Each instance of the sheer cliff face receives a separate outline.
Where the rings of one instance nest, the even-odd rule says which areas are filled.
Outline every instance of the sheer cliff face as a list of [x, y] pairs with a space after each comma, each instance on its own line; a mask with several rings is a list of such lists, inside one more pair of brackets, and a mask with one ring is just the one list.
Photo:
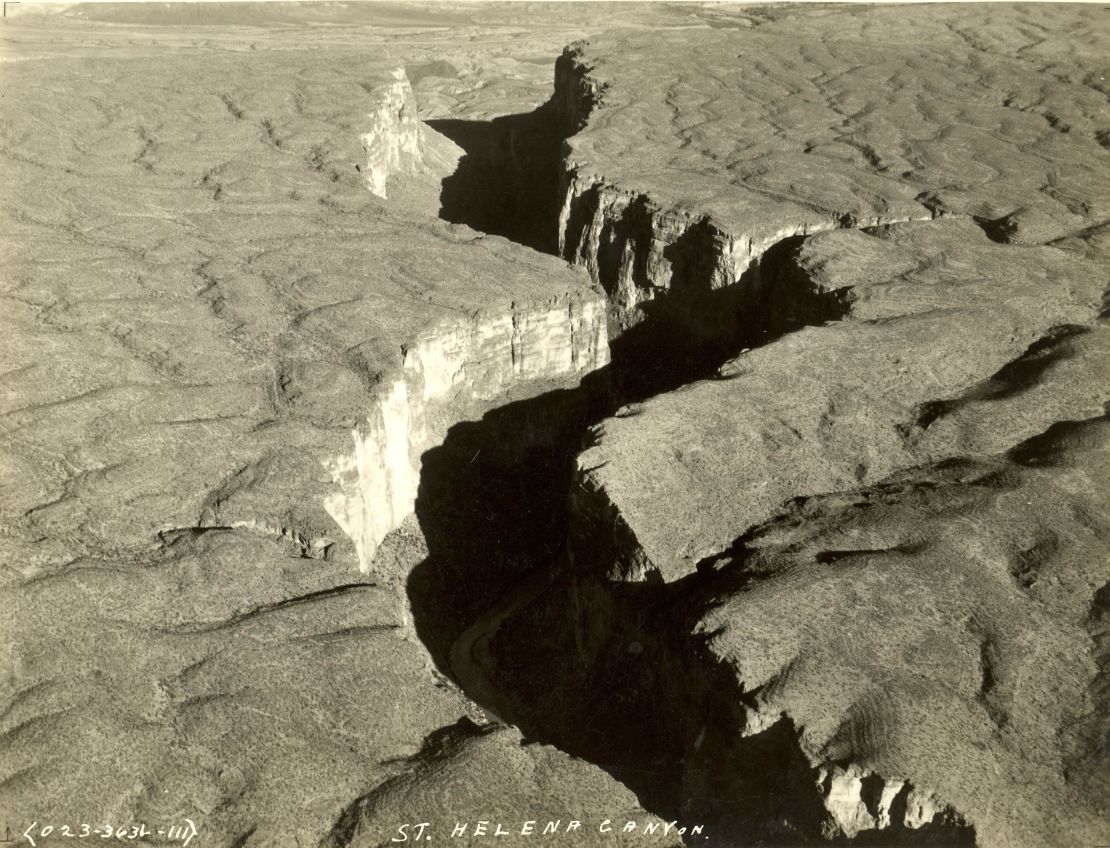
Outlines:
[[[105, 815], [152, 823], [195, 811], [202, 839], [217, 845], [318, 843], [350, 802], [398, 770], [429, 733], [458, 721], [468, 708], [462, 694], [431, 674], [428, 652], [414, 634], [400, 569], [367, 580], [359, 571], [385, 532], [411, 510], [421, 454], [458, 418], [577, 378], [607, 358], [602, 296], [565, 263], [445, 223], [404, 203], [405, 197], [437, 198], [449, 151], [443, 139], [414, 127], [395, 64], [365, 50], [230, 49], [197, 37], [194, 46], [156, 49], [101, 48], [73, 23], [39, 32], [42, 55], [6, 63], [0, 215], [6, 231], [3, 348], [5, 430], [0, 438], [3, 680], [0, 703], [6, 733], [0, 803], [14, 832], [19, 821], [92, 822]], [[375, 130], [379, 140], [389, 201], [368, 190], [361, 135]]]
[[[950, 220], [890, 227], [878, 233], [824, 233], [798, 245], [770, 283], [789, 308], [836, 292], [847, 313], [838, 321], [792, 333], [724, 364], [716, 378], [630, 406], [596, 428], [596, 445], [580, 455], [570, 538], [576, 566], [614, 581], [673, 584], [678, 599], [692, 581], [707, 607], [691, 630], [706, 639], [706, 668], [730, 668], [738, 684], [738, 716], [730, 728], [691, 748], [691, 798], [744, 791], [716, 774], [719, 750], [732, 745], [728, 759], [754, 756], [786, 727], [811, 771], [797, 775], [799, 793], [822, 804], [828, 833], [849, 836], [872, 829], [971, 826], [982, 845], [1068, 842], [1101, 832], [1092, 790], [1070, 788], [1070, 774], [1091, 782], [1091, 760], [1076, 768], [1065, 765], [1078, 743], [1064, 739], [1091, 711], [1100, 712], [1102, 664], [1092, 646], [1091, 609], [1100, 610], [1110, 529], [1103, 474], [1110, 334], [1098, 317], [1105, 281], [1084, 248], [999, 246], [970, 221]], [[991, 799], [1008, 796], [1017, 812], [1000, 817]]]
[[[970, 825], [985, 845], [1064, 841], [1099, 832], [1090, 789], [1072, 791], [1064, 774], [1090, 775], [1091, 761], [1073, 770], [1063, 765], [1078, 743], [1060, 741], [1098, 705], [1102, 664], [1092, 650], [1091, 609], [1099, 610], [1110, 531], [1104, 487], [1106, 389], [1110, 334], [1096, 319], [1103, 284], [1093, 263], [1055, 248], [1006, 248], [991, 242], [969, 221], [894, 226], [880, 234], [828, 233], [802, 244], [774, 282], [811, 293], [842, 292], [849, 312], [840, 322], [800, 331], [726, 363], [720, 377], [629, 407], [597, 428], [597, 445], [580, 455], [570, 538], [576, 567], [602, 572], [608, 581], [673, 584], [689, 609], [708, 604], [691, 631], [707, 639], [704, 671], [726, 666], [738, 683], [737, 718], [686, 749], [692, 799], [745, 791], [718, 773], [720, 760], [756, 757], [787, 727], [811, 772], [796, 775], [799, 796], [822, 804], [828, 833], [850, 836], [870, 829]], [[1009, 796], [1021, 815], [997, 816], [991, 798]], [[698, 650], [687, 643], [675, 665], [689, 668]]]
[[[720, 686], [693, 706], [677, 694], [652, 714], [730, 715], [717, 728], [685, 727], [689, 801], [720, 796], [722, 814], [749, 790], [752, 774], [722, 763], [790, 754], [798, 798], [822, 836], [853, 838], [866, 830], [920, 828], [996, 846], [1100, 840], [1093, 759], [1075, 755], [1090, 713], [1107, 711], [1097, 622], [1104, 619], [1108, 505], [1097, 480], [1105, 460], [1105, 380], [1110, 354], [1104, 318], [1110, 178], [1098, 114], [1106, 105], [1096, 58], [1106, 39], [1086, 10], [1068, 20], [1083, 45], [1068, 51], [1058, 19], [1037, 8], [997, 14], [996, 40], [975, 38], [975, 23], [958, 8], [924, 21], [878, 8], [865, 16], [816, 10], [769, 15], [751, 29], [598, 39], [568, 50], [557, 64], [554, 104], [567, 137], [561, 169], [560, 256], [585, 268], [608, 295], [615, 362], [626, 339], [654, 336], [653, 321], [670, 320], [705, 353], [700, 382], [631, 402], [594, 428], [594, 445], [580, 455], [571, 497], [574, 649], [602, 667], [631, 640], [646, 654], [641, 615], [665, 633], [668, 610], [690, 626], [657, 651]], [[628, 362], [647, 372], [668, 354], [645, 342]], [[999, 796], [1014, 799], [1008, 816], [993, 806]]]
[[515, 386], [550, 385], [597, 370], [609, 362], [604, 302], [599, 297], [567, 299], [555, 306], [516, 307], [503, 316], [473, 319], [426, 334], [405, 348], [401, 375], [383, 389], [365, 422], [353, 431], [354, 451], [326, 463], [341, 491], [326, 499], [327, 510], [356, 545], [361, 569], [367, 573], [379, 543], [413, 511], [419, 484], [421, 453], [441, 441], [449, 425], [488, 406]]
[[[714, 378], [627, 409], [597, 427], [597, 445], [579, 456], [580, 485], [574, 496], [582, 521], [616, 525], [627, 540], [608, 572], [616, 578], [677, 580], [690, 574], [792, 498], [848, 489], [918, 463], [963, 455], [968, 449], [998, 451], [1051, 425], [1060, 413], [1059, 404], [1029, 401], [991, 434], [984, 431], [984, 407], [953, 400], [994, 378], [1002, 385], [1009, 374], [1035, 368], [1049, 347], [1062, 351], [1054, 361], [1071, 360], [1070, 373], [1059, 371], [1073, 415], [1097, 415], [1107, 394], [1085, 388], [1094, 384], [1102, 332], [1070, 332], [1096, 317], [1103, 287], [1095, 264], [1051, 247], [1010, 248], [993, 243], [969, 220], [947, 220], [896, 226], [876, 235], [846, 230], [813, 237], [788, 256], [769, 283], [764, 303], [782, 303], [771, 311], [807, 310], [806, 302], [833, 304], [842, 320], [793, 332], [724, 364]], [[583, 529], [578, 537], [613, 538], [613, 531]], [[982, 433], [970, 445], [971, 428]]]
[[[501, 313], [490, 312], [420, 333], [402, 345], [402, 364], [394, 377], [387, 371], [364, 419], [352, 433], [353, 451], [327, 460], [326, 465], [339, 490], [325, 499], [324, 507], [355, 545], [361, 570], [366, 574], [381, 541], [413, 512], [419, 483], [421, 453], [442, 440], [450, 424], [524, 385], [545, 385], [589, 373], [609, 363], [604, 301], [598, 292], [584, 295], [564, 295], [531, 305], [513, 303]], [[389, 181], [444, 169], [456, 160], [458, 149], [418, 120], [411, 86], [403, 68], [390, 71], [392, 81], [366, 91], [374, 105], [366, 116], [371, 128], [360, 137], [366, 154], [365, 180], [370, 192], [384, 199]]]
[[[638, 305], [664, 295], [681, 311], [683, 298], [734, 284], [756, 286], [754, 267], [769, 248], [788, 237], [844, 227], [861, 228], [954, 214], [997, 223], [998, 231], [1043, 242], [1078, 230], [1106, 216], [1110, 179], [1092, 164], [1104, 157], [1097, 115], [1103, 95], [1088, 85], [1088, 55], [1072, 52], [1050, 83], [1027, 54], [1018, 59], [1001, 46], [968, 42], [964, 35], [973, 22], [955, 14], [911, 23], [898, 10], [878, 9], [871, 15], [838, 17], [836, 40], [829, 39], [821, 14], [792, 15], [789, 25], [766, 21], [753, 28], [668, 34], [666, 50], [673, 50], [676, 63], [663, 73], [655, 67], [658, 41], [648, 36], [600, 37], [568, 49], [556, 65], [554, 101], [566, 136], [559, 246], [562, 256], [585, 266], [609, 294], [620, 326], [644, 320]], [[1036, 11], [1022, 16], [1030, 30], [1051, 31], [1053, 20]], [[1075, 19], [1091, 43], [1100, 43], [1089, 16]], [[962, 107], [974, 91], [975, 110]], [[1000, 14], [999, 30], [1014, 25]]]
[[[1, 810], [38, 821], [168, 821], [195, 810], [205, 845], [390, 845], [399, 823], [427, 817], [438, 841], [462, 818], [629, 818], [653, 831], [571, 836], [575, 844], [677, 844], [672, 818], [695, 817], [709, 846], [860, 841], [1026, 846], [1110, 844], [1105, 812], [1110, 529], [1105, 271], [1110, 259], [1104, 12], [1076, 7], [788, 8], [653, 6], [641, 26], [570, 48], [557, 63], [553, 101], [528, 115], [502, 114], [531, 96], [513, 66], [549, 54], [551, 33], [585, 28], [541, 7], [447, 13], [453, 32], [414, 7], [385, 15], [421, 30], [399, 40], [441, 115], [452, 102], [459, 148], [417, 117], [410, 85], [371, 33], [319, 25], [335, 16], [381, 17], [339, 4], [262, 12], [211, 4], [223, 20], [277, 16], [274, 32], [159, 29], [159, 14], [194, 19], [208, 10], [106, 5], [94, 12], [116, 22], [86, 38], [83, 8], [42, 29], [2, 26], [6, 91], [0, 102], [4, 259], [0, 457]], [[493, 49], [472, 36], [500, 13], [513, 17]], [[673, 33], [646, 27], [654, 13], [675, 21]], [[118, 26], [141, 24], [148, 48]], [[502, 718], [523, 731], [476, 727]], [[534, 27], [545, 47], [518, 45]]]
[[391, 174], [412, 174], [423, 161], [424, 147], [422, 136], [422, 124], [417, 117], [411, 86], [403, 68], [392, 71], [394, 82], [374, 88], [370, 93], [375, 102], [367, 116], [371, 128], [361, 136], [366, 159], [365, 176], [369, 190], [385, 199], [387, 183]]
[[[645, 304], [659, 297], [669, 298], [661, 309], [670, 310], [687, 321], [692, 334], [724, 333], [738, 324], [738, 315], [710, 316], [697, 312], [686, 314], [699, 299], [728, 288], [748, 308], [755, 309], [764, 293], [756, 272], [763, 254], [784, 240], [846, 226], [844, 216], [815, 214], [805, 223], [731, 234], [705, 216], [681, 209], [663, 207], [644, 194], [618, 186], [571, 163], [564, 177], [564, 203], [559, 218], [560, 254], [567, 260], [586, 268], [594, 281], [606, 289], [618, 333], [645, 320]], [[852, 218], [852, 225], [864, 228], [932, 218], [932, 213], [923, 210], [917, 218], [893, 215], [876, 215], [861, 220]]]
[[[690, 386], [684, 394], [623, 411], [602, 426], [600, 445], [583, 456], [578, 501], [586, 508], [594, 491], [619, 503], [617, 523], [642, 541], [640, 552], [625, 550], [627, 575], [655, 567], [666, 580], [685, 573], [789, 497], [866, 481], [922, 459], [960, 450], [961, 438], [944, 424], [913, 433], [916, 406], [953, 396], [1045, 343], [1065, 325], [1086, 323], [1096, 315], [1103, 287], [1098, 272], [1067, 239], [1089, 242], [1110, 210], [1110, 178], [1092, 108], [1100, 96], [1089, 87], [1088, 53], [1074, 53], [1055, 76], [1051, 110], [1030, 105], [1046, 87], [1039, 66], [993, 45], [969, 45], [960, 12], [932, 20], [913, 40], [929, 39], [931, 51], [906, 53], [907, 19], [890, 9], [839, 18], [835, 44], [824, 38], [825, 17], [814, 12], [744, 30], [669, 34], [665, 48], [682, 58], [666, 72], [652, 71], [656, 53], [645, 36], [599, 39], [568, 48], [556, 64], [554, 109], [568, 138], [563, 148], [560, 255], [584, 267], [609, 296], [614, 342], [638, 324], [665, 316], [720, 356], [708, 373], [743, 349], [760, 347], [785, 331], [851, 316], [858, 322], [802, 334], [735, 360], [716, 373], [725, 384]], [[717, 423], [737, 456], [750, 457], [752, 482], [726, 483], [733, 466], [712, 457]], [[732, 396], [738, 412], [678, 425], [689, 402]], [[680, 510], [662, 507], [687, 488], [707, 490], [692, 527]], [[685, 436], [690, 442], [659, 461], [640, 462], [646, 445]], [[1006, 94], [967, 115], [957, 106], [967, 89], [989, 100], [1004, 81]], [[1054, 21], [1031, 9], [1020, 19], [1050, 40]], [[767, 431], [760, 409], [782, 406], [783, 438]], [[1020, 438], [1051, 422], [1057, 409], [1038, 420], [995, 439]], [[1096, 43], [1089, 16], [1077, 12], [1076, 24]], [[779, 475], [783, 454], [790, 455], [790, 475]], [[877, 352], [890, 348], [891, 374]], [[733, 511], [728, 528], [713, 525]], [[874, 86], [880, 76], [899, 84]]]

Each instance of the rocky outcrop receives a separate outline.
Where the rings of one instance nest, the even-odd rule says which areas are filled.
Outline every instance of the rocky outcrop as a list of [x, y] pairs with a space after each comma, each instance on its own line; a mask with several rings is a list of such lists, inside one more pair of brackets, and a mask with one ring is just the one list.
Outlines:
[[698, 825], [664, 821], [644, 811], [630, 791], [600, 769], [548, 746], [526, 744], [517, 730], [505, 728], [478, 729], [464, 721], [428, 739], [409, 771], [379, 786], [349, 806], [324, 844], [330, 848], [376, 848], [400, 842], [449, 840], [453, 844], [478, 846], [496, 838], [497, 844], [515, 846], [534, 844], [538, 839], [554, 845], [637, 846], [649, 839], [654, 844], [676, 848], [684, 844], [682, 837]]
[[[1085, 618], [1105, 575], [1107, 501], [1097, 482], [1105, 459], [1103, 375], [1110, 361], [1110, 337], [1098, 316], [1104, 283], [1090, 258], [1098, 248], [999, 247], [970, 221], [950, 220], [860, 232], [825, 233], [798, 244], [776, 279], [791, 310], [832, 296], [848, 310], [843, 320], [793, 333], [731, 361], [711, 380], [628, 407], [596, 429], [597, 445], [581, 454], [572, 518], [573, 563], [613, 580], [675, 583], [665, 607], [699, 617], [692, 630], [707, 638], [706, 666], [735, 672], [739, 714], [682, 756], [702, 759], [692, 767], [691, 798], [742, 793], [750, 776], [707, 778], [722, 757], [744, 758], [797, 739], [796, 754], [814, 771], [795, 765], [796, 817], [813, 822], [820, 803], [825, 835], [852, 837], [866, 830], [931, 828], [956, 840], [970, 828], [981, 845], [1048, 844], [1099, 837], [1094, 795], [1074, 793], [1065, 768], [1062, 733], [1089, 710], [1102, 712]], [[604, 653], [606, 624], [581, 623], [594, 642], [588, 654]], [[1003, 794], [1023, 813], [1001, 819], [989, 800]], [[921, 678], [949, 681], [935, 693]], [[1024, 797], [1018, 787], [1033, 783], [1039, 794]], [[765, 533], [776, 538], [773, 555], [764, 546]], [[1064, 708], [1051, 691], [1067, 688]], [[605, 604], [589, 606], [605, 621]]]
[[[678, 208], [664, 208], [645, 194], [611, 184], [605, 177], [587, 174], [569, 159], [565, 176], [564, 201], [559, 222], [559, 255], [586, 268], [592, 277], [608, 294], [617, 334], [646, 319], [649, 301], [667, 298], [662, 308], [682, 321], [687, 332], [707, 341], [735, 337], [751, 323], [744, 321], [744, 313], [757, 311], [768, 294], [757, 272], [761, 259], [768, 250], [790, 238], [850, 226], [865, 228], [933, 218], [927, 211], [917, 218], [877, 215], [863, 221], [835, 215], [818, 216], [800, 225], [748, 233], [731, 233], [708, 217]], [[714, 311], [712, 296], [728, 289], [730, 308]]]
[[1108, 541], [1107, 499], [1096, 483], [1106, 463], [1106, 417], [1057, 424], [999, 456], [924, 466], [903, 472], [873, 488], [800, 501], [748, 535], [744, 547], [716, 564], [706, 593], [715, 596], [697, 629], [709, 635], [709, 653], [732, 667], [747, 694], [745, 735], [756, 739], [769, 726], [789, 716], [805, 758], [818, 769], [824, 805], [842, 833], [878, 825], [894, 783], [904, 779], [913, 787], [899, 813], [910, 828], [947, 806], [975, 831], [977, 844], [1004, 845], [1097, 841], [1107, 833], [1090, 780], [1092, 764], [1064, 766], [1073, 743], [1065, 741], [1083, 715], [1104, 712], [1087, 624], [1093, 589], [1106, 581], [1103, 551]]
[[368, 572], [379, 543], [414, 510], [420, 478], [420, 457], [428, 448], [442, 441], [448, 427], [509, 391], [517, 383], [545, 385], [595, 371], [609, 362], [604, 302], [597, 296], [530, 310], [516, 306], [509, 315], [474, 319], [427, 333], [404, 348], [401, 375], [379, 394], [377, 407], [353, 433], [354, 451], [326, 463], [340, 490], [326, 501], [325, 507], [356, 546], [362, 571]]
[[[1038, 347], [1067, 345], [1067, 327], [1087, 324], [1097, 315], [1103, 286], [1094, 264], [1051, 247], [1023, 248], [999, 247], [968, 220], [948, 220], [894, 227], [872, 234], [846, 230], [812, 237], [792, 252], [768, 287], [768, 303], [781, 297], [783, 311], [807, 313], [807, 303], [829, 302], [848, 311], [843, 321], [797, 331], [724, 364], [715, 378], [625, 409], [596, 428], [598, 444], [581, 454], [574, 498], [580, 564], [591, 562], [617, 579], [680, 579], [725, 550], [750, 527], [766, 519], [791, 499], [844, 489], [883, 478], [900, 468], [981, 450], [998, 451], [1049, 426], [1063, 410], [1025, 400], [1021, 413], [994, 427], [994, 437], [972, 446], [966, 428], [987, 425], [923, 419], [921, 411], [938, 399], [955, 397], [996, 374], [1021, 373], [1021, 358], [1036, 360]], [[1090, 353], [1070, 358], [1072, 375], [1058, 396], [1072, 415], [1095, 415], [1109, 397], [1094, 387], [1104, 349], [1104, 331], [1093, 326], [1080, 344]], [[1038, 369], [1032, 367], [1001, 395], [1038, 386]], [[991, 415], [991, 407], [954, 404], [965, 419]], [[612, 549], [593, 540], [620, 540]]]
[[[972, 841], [991, 846], [1110, 842], [1105, 826], [1107, 549], [1104, 280], [1108, 240], [1099, 11], [1038, 9], [671, 11], [683, 24], [675, 33], [625, 31], [570, 50], [557, 64], [554, 100], [530, 115], [439, 124], [465, 153], [416, 120], [409, 85], [391, 62], [346, 48], [304, 51], [281, 35], [150, 36], [178, 49], [120, 48], [119, 29], [60, 59], [64, 27], [17, 39], [4, 106], [5, 353], [0, 525], [3, 668], [1, 810], [18, 818], [168, 822], [187, 811], [214, 845], [379, 845], [467, 826], [457, 841], [532, 841], [549, 821], [568, 843], [894, 841]], [[586, 435], [607, 402], [610, 335], [623, 408]], [[523, 97], [511, 83], [493, 87], [482, 116]], [[558, 259], [430, 217], [441, 217], [552, 252]], [[469, 65], [458, 98], [479, 92]], [[425, 71], [457, 74], [455, 56]]]
[[[4, 232], [3, 435], [0, 439], [0, 596], [7, 611], [2, 620], [0, 826], [21, 833], [33, 822], [178, 825], [183, 815], [196, 822], [201, 841], [215, 845], [317, 845], [352, 801], [397, 774], [426, 737], [471, 709], [464, 695], [438, 673], [414, 631], [404, 580], [429, 551], [410, 512], [422, 452], [462, 417], [570, 382], [606, 361], [602, 296], [564, 263], [439, 221], [410, 202], [439, 194], [435, 147], [448, 144], [428, 131], [420, 173], [390, 170], [388, 202], [367, 190], [360, 138], [370, 114], [405, 88], [391, 62], [362, 50], [237, 50], [206, 42], [169, 51], [83, 49], [81, 58], [63, 58], [52, 48], [6, 67], [14, 89], [2, 102]], [[417, 154], [397, 124], [396, 158], [386, 137], [383, 164]], [[400, 521], [370, 578], [360, 572], [385, 532]]]
[[[927, 21], [879, 8], [860, 16], [833, 9], [773, 12], [749, 29], [607, 37], [574, 47], [559, 62], [554, 100], [568, 136], [563, 158], [559, 255], [586, 268], [609, 297], [615, 371], [662, 369], [676, 353], [691, 360], [684, 379], [641, 382], [616, 413], [595, 427], [572, 484], [569, 553], [562, 572], [485, 630], [485, 692], [532, 733], [611, 767], [660, 809], [699, 809], [724, 844], [818, 839], [965, 842], [999, 846], [1096, 842], [1105, 838], [1097, 770], [1092, 716], [1107, 714], [1100, 647], [1107, 537], [1104, 488], [1107, 333], [1104, 321], [1109, 177], [1094, 115], [1105, 103], [1090, 86], [1099, 39], [1084, 11], [1071, 20], [1084, 45], [1047, 67], [1037, 44], [1059, 43], [1058, 20], [1029, 9], [998, 16], [997, 38], [983, 39], [956, 8]], [[549, 694], [527, 669], [529, 661], [560, 669], [572, 693]], [[654, 740], [652, 751], [631, 754], [636, 732]], [[554, 646], [534, 658], [539, 634]]]
[[893, 828], [915, 830], [930, 824], [941, 815], [954, 816], [953, 812], [947, 809], [931, 794], [917, 791], [902, 779], [885, 779], [878, 775], [870, 774], [853, 764], [846, 769], [836, 766], [818, 772], [818, 780], [823, 790], [823, 803], [831, 818], [826, 834], [853, 838], [868, 830], [889, 830]]
[[[1106, 216], [1107, 175], [1093, 164], [1103, 155], [1091, 117], [1097, 97], [1085, 84], [1087, 69], [1078, 53], [1052, 82], [1054, 123], [1019, 105], [1049, 95], [1037, 66], [962, 37], [967, 23], [958, 12], [920, 25], [885, 9], [873, 15], [838, 18], [836, 44], [827, 44], [827, 22], [821, 13], [791, 15], [789, 24], [668, 34], [665, 46], [653, 36], [602, 37], [570, 47], [556, 64], [554, 104], [567, 139], [562, 165], [559, 255], [586, 267], [611, 298], [615, 336], [644, 321], [673, 316], [702, 345], [718, 342], [733, 354], [753, 343], [751, 314], [758, 311], [764, 295], [759, 259], [786, 239], [838, 228], [865, 228], [948, 215], [970, 216], [993, 232], [1049, 233], [1041, 242], [1075, 232]], [[972, 116], [953, 107], [967, 89], [982, 93]], [[906, 55], [898, 46], [905, 41], [932, 45], [931, 53]], [[1051, 29], [1053, 22], [1036, 13], [1024, 16], [1031, 28]], [[677, 59], [663, 72], [655, 64], [660, 50]], [[870, 83], [881, 77], [897, 85]]]
[[365, 178], [371, 192], [385, 199], [388, 179], [392, 173], [413, 173], [422, 162], [424, 153], [422, 134], [422, 123], [418, 120], [411, 87], [404, 70], [400, 68], [393, 71], [394, 82], [374, 88], [369, 92], [374, 102], [368, 115], [370, 129], [361, 136], [366, 159]]
[[[702, 821], [721, 845], [761, 840], [792, 845], [823, 838], [1006, 846], [1096, 841], [1103, 837], [1098, 716], [1105, 714], [1104, 663], [1092, 646], [1105, 606], [1105, 548], [1110, 540], [1106, 498], [1098, 484], [1106, 462], [1106, 417], [1057, 424], [999, 454], [919, 465], [862, 488], [795, 500], [695, 575], [672, 584], [623, 583], [570, 573], [502, 625], [487, 672], [515, 697], [513, 709], [529, 732], [610, 766], [661, 811], [682, 810]], [[554, 668], [567, 688], [556, 694], [545, 684]], [[646, 734], [654, 744], [644, 751], [631, 743]], [[528, 674], [529, 661], [545, 669], [538, 680]]]

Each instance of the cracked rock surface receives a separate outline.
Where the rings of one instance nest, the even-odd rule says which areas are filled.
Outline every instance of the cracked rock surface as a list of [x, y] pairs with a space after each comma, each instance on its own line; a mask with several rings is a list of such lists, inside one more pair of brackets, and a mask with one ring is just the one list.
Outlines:
[[600, 105], [569, 143], [568, 166], [578, 187], [596, 183], [645, 196], [655, 205], [709, 219], [737, 242], [738, 254], [776, 232], [826, 229], [847, 216], [857, 222], [928, 216], [931, 212], [960, 213], [995, 221], [1020, 209], [1058, 236], [1104, 219], [1110, 188], [1104, 167], [1105, 61], [1107, 35], [1099, 11], [1079, 7], [949, 8], [928, 17], [892, 6], [868, 9], [779, 7], [767, 10], [750, 26], [595, 37], [567, 52], [567, 69]]
[[[696, 629], [708, 636], [708, 652], [731, 666], [746, 694], [744, 734], [750, 741], [780, 722], [792, 724], [836, 828], [848, 835], [883, 826], [865, 789], [867, 778], [895, 783], [887, 808], [901, 792], [904, 806], [886, 827], [914, 828], [953, 813], [973, 828], [978, 845], [1068, 844], [1100, 839], [1105, 830], [1106, 773], [1100, 759], [1106, 655], [1097, 646], [1105, 604], [1106, 498], [1098, 482], [1107, 469], [1106, 418], [1060, 423], [1000, 454], [920, 466], [863, 489], [800, 499], [768, 523], [753, 530], [730, 557], [716, 564], [708, 608]], [[914, 791], [927, 795], [925, 815], [914, 807]]]
[[1105, 168], [1106, 32], [1093, 9], [1030, 6], [989, 10], [956, 6], [926, 17], [892, 6], [865, 9], [775, 7], [712, 28], [598, 36], [568, 48], [557, 65], [556, 97], [568, 134], [558, 248], [608, 290], [617, 326], [675, 322], [700, 350], [720, 343], [739, 351], [739, 336], [758, 334], [761, 322], [739, 331], [758, 303], [750, 297], [762, 255], [784, 239], [842, 227], [866, 227], [956, 214], [981, 221], [1000, 242], [1039, 243], [1073, 234], [1107, 220], [1110, 179]]

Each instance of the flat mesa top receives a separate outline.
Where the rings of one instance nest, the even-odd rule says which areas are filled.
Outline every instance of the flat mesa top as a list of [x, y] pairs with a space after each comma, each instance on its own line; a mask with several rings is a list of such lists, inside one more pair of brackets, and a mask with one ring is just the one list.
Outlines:
[[[6, 64], [3, 131], [4, 262], [10, 273], [9, 295], [93, 331], [91, 311], [126, 292], [132, 319], [142, 315], [171, 324], [179, 337], [173, 347], [183, 358], [212, 340], [229, 348], [225, 372], [241, 374], [244, 354], [254, 363], [274, 355], [339, 358], [354, 345], [366, 345], [372, 368], [386, 370], [399, 364], [401, 344], [445, 319], [586, 290], [585, 278], [553, 258], [510, 250], [511, 245], [435, 219], [440, 180], [459, 152], [419, 124], [395, 60], [358, 51], [283, 51], [279, 53], [188, 51], [155, 57], [17, 61]], [[400, 140], [391, 175], [404, 177], [385, 200], [370, 193], [363, 139], [384, 107], [398, 111]], [[177, 379], [201, 379], [182, 361]]]
[[[20, 523], [31, 509], [55, 547], [45, 560], [63, 562], [96, 537], [105, 546], [147, 544], [159, 528], [194, 524], [212, 484], [265, 455], [283, 455], [307, 467], [296, 479], [303, 490], [277, 483], [292, 471], [274, 472], [275, 487], [292, 503], [318, 503], [324, 480], [314, 457], [336, 455], [403, 362], [402, 347], [448, 323], [591, 294], [587, 277], [556, 259], [435, 219], [441, 177], [453, 170], [458, 149], [421, 126], [396, 62], [360, 51], [220, 52], [195, 48], [153, 57], [44, 58], [6, 63], [0, 126], [0, 259], [6, 271], [3, 285], [5, 394], [0, 409], [10, 436], [2, 460], [19, 482], [0, 501], [0, 514]], [[388, 171], [388, 200], [370, 193], [363, 136], [387, 121], [374, 146]], [[74, 497], [62, 497], [74, 472], [90, 480]]]
[[584, 130], [571, 140], [571, 161], [582, 176], [646, 195], [656, 204], [708, 217], [736, 237], [831, 224], [847, 215], [859, 222], [919, 219], [940, 211], [995, 218], [1020, 207], [1038, 206], [1057, 216], [1107, 216], [1110, 199], [1110, 175], [1097, 164], [1106, 160], [1104, 56], [1110, 55], [1110, 31], [1100, 24], [1101, 8], [1074, 6], [935, 6], [768, 10], [762, 19], [732, 20], [723, 28], [608, 34], [578, 45], [572, 60], [594, 85], [601, 101]]

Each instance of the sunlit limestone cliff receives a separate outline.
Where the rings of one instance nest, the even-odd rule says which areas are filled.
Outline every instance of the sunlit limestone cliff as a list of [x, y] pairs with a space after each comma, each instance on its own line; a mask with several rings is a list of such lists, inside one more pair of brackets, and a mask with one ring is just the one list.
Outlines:
[[353, 434], [354, 451], [327, 463], [342, 491], [328, 499], [325, 505], [342, 529], [355, 541], [362, 569], [366, 572], [382, 539], [413, 511], [420, 479], [420, 455], [430, 446], [441, 441], [452, 418], [500, 396], [517, 383], [544, 384], [597, 370], [609, 362], [604, 301], [597, 295], [594, 299], [570, 299], [550, 308], [515, 308], [507, 315], [469, 321], [427, 333], [404, 348], [402, 374], [382, 391], [376, 406]]
[[[458, 689], [433, 674], [428, 652], [413, 633], [402, 567], [361, 574], [382, 536], [412, 509], [422, 455], [459, 418], [578, 379], [607, 360], [603, 296], [566, 263], [434, 218], [440, 180], [453, 167], [451, 143], [417, 125], [407, 86], [375, 48], [306, 49], [280, 34], [281, 50], [192, 36], [178, 27], [154, 33], [174, 47], [119, 48], [81, 39], [80, 56], [67, 55], [83, 23], [67, 21], [40, 31], [4, 25], [24, 60], [5, 63], [2, 145], [4, 423], [0, 446], [0, 593], [7, 612], [0, 626], [4, 749], [0, 808], [15, 833], [35, 822], [175, 822], [187, 814], [211, 845], [318, 844], [350, 803], [405, 767], [429, 735], [458, 724], [472, 709]], [[511, 739], [492, 745], [491, 760], [520, 748]], [[589, 766], [590, 778], [612, 786], [611, 779]], [[98, 31], [114, 46], [115, 25]]]
[[371, 126], [361, 137], [366, 159], [366, 180], [371, 192], [385, 199], [388, 179], [392, 173], [412, 174], [423, 160], [424, 152], [421, 124], [417, 117], [411, 86], [403, 68], [391, 71], [395, 81], [387, 85], [375, 88], [370, 93], [375, 103], [368, 115]]

